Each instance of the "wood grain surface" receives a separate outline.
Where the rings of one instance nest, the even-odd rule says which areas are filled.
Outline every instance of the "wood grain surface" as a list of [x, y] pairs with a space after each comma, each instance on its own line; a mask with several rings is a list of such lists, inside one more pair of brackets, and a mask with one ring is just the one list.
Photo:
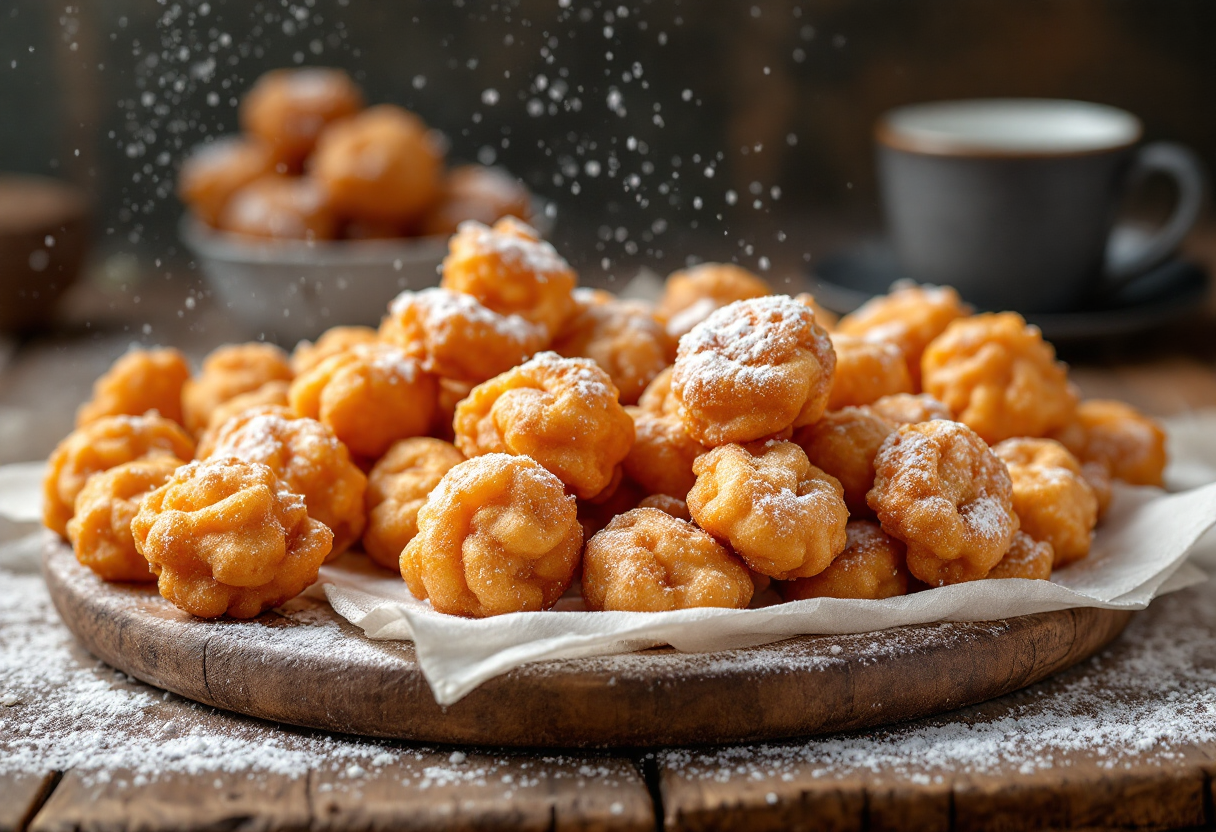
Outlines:
[[1082, 608], [989, 622], [921, 625], [861, 635], [800, 637], [761, 647], [707, 654], [686, 654], [663, 648], [635, 654], [529, 664], [489, 681], [452, 706], [437, 706], [414, 658], [412, 643], [370, 641], [322, 602], [300, 597], [282, 609], [247, 622], [198, 620], [179, 611], [149, 587], [106, 584], [78, 564], [68, 545], [49, 541], [42, 571], [63, 621], [93, 654], [132, 676], [203, 703], [254, 716], [308, 727], [401, 739], [499, 746], [645, 746], [761, 740], [864, 728], [943, 712], [1017, 690], [1086, 658], [1115, 638], [1127, 623], [1130, 612]]

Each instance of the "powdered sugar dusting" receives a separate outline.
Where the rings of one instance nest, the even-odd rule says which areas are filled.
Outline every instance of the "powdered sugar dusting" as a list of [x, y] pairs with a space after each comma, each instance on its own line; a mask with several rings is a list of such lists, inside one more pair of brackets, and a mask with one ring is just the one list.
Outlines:
[[396, 317], [403, 316], [412, 305], [418, 309], [427, 329], [441, 331], [452, 328], [462, 321], [492, 330], [523, 345], [536, 343], [538, 327], [518, 314], [502, 315], [486, 307], [471, 295], [456, 292], [440, 287], [432, 287], [418, 292], [404, 291], [391, 302], [389, 308], [390, 314]]
[[493, 253], [506, 264], [519, 267], [535, 275], [538, 280], [545, 282], [551, 275], [568, 275], [571, 271], [570, 266], [549, 242], [528, 237], [540, 237], [536, 231], [524, 223], [513, 218], [504, 221], [519, 228], [523, 235], [499, 232], [475, 220], [467, 220], [459, 224], [458, 229], [461, 244], [469, 246], [476, 251]]
[[[177, 775], [217, 774], [216, 789], [226, 787], [220, 775], [317, 777], [319, 793], [356, 790], [377, 777], [394, 777], [406, 789], [423, 790], [454, 787], [485, 789], [484, 799], [507, 800], [533, 791], [542, 795], [554, 779], [574, 787], [636, 785], [635, 771], [628, 762], [593, 757], [465, 752], [296, 729], [220, 711], [147, 686], [86, 654], [59, 619], [40, 576], [0, 569], [0, 775], [72, 770], [87, 783], [134, 787]], [[279, 610], [297, 626], [271, 628], [275, 642], [286, 651], [305, 644], [360, 663], [391, 660], [396, 651], [413, 651], [409, 646], [373, 644], [346, 632], [322, 603], [301, 597]], [[266, 639], [267, 627], [256, 622], [224, 622], [241, 637]], [[140, 592], [129, 592], [127, 603], [133, 606], [145, 603]], [[83, 569], [78, 578], [94, 581]]]
[[1209, 583], [1178, 594], [1140, 614], [1115, 647], [1059, 676], [987, 704], [893, 728], [856, 735], [699, 751], [676, 750], [659, 754], [660, 761], [685, 779], [782, 783], [809, 777], [845, 777], [862, 771], [918, 782], [943, 781], [954, 774], [987, 773], [1012, 776], [1068, 766], [1077, 755], [1112, 770], [1137, 765], [1169, 765], [1186, 749], [1216, 743], [1216, 662], [1212, 661], [1211, 640], [1216, 627], [1216, 592]]
[[553, 351], [545, 351], [537, 354], [519, 368], [523, 374], [538, 371], [561, 374], [564, 383], [573, 385], [580, 397], [594, 399], [617, 398], [605, 382], [611, 379], [592, 359], [564, 357]]
[[825, 331], [815, 325], [813, 311], [785, 295], [775, 295], [734, 302], [717, 310], [680, 339], [673, 380], [678, 385], [690, 383], [712, 386], [729, 380], [754, 389], [764, 389], [783, 380], [782, 365], [809, 334], [817, 355], [833, 354], [831, 343]]

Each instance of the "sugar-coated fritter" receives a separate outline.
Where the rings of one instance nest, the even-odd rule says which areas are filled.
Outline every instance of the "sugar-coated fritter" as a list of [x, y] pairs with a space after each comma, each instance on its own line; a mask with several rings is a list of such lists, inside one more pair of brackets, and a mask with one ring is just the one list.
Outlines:
[[438, 383], [434, 376], [424, 371], [417, 360], [406, 356], [403, 351], [388, 344], [360, 344], [328, 358], [293, 381], [290, 392], [291, 407], [298, 415], [316, 419], [329, 427], [354, 455], [371, 459], [378, 458], [397, 440], [426, 434], [431, 427], [437, 405]]
[[812, 311], [785, 295], [739, 301], [718, 310], [681, 339], [671, 379], [672, 396], [679, 402], [679, 415], [691, 437], [708, 446], [752, 441], [815, 422], [826, 409], [835, 369], [835, 354], [826, 332], [815, 323]]
[[927, 347], [922, 358], [922, 381], [924, 390], [947, 405], [959, 421], [965, 423], [990, 444], [1018, 436], [1040, 437], [1067, 424], [1074, 416], [1078, 393], [1068, 380], [1066, 365], [1056, 360], [1053, 347], [1042, 339], [1041, 332], [1015, 313], [980, 314], [955, 321]]
[[565, 493], [562, 482], [529, 457], [489, 453], [456, 465], [443, 477], [417, 515], [418, 532], [401, 554], [400, 571], [412, 595], [429, 601], [438, 612], [476, 618], [550, 608], [571, 584], [578, 563], [583, 541], [574, 498]]
[[209, 354], [204, 361], [200, 373], [185, 383], [182, 392], [183, 415], [186, 428], [196, 435], [208, 427], [213, 411], [222, 404], [239, 395], [257, 390], [270, 381], [292, 381], [293, 374], [288, 356], [284, 351], [274, 345], [262, 343], [246, 343], [222, 346]]
[[588, 541], [583, 559], [582, 592], [589, 609], [596, 610], [655, 612], [702, 607], [745, 608], [752, 598], [753, 586], [746, 567], [711, 536], [694, 525], [655, 508], [637, 508], [618, 516]]
[[839, 482], [811, 464], [798, 444], [782, 441], [768, 441], [739, 445], [723, 445], [698, 458], [694, 464], [697, 481], [687, 498], [688, 509], [698, 526], [720, 539], [725, 540], [752, 570], [782, 581], [821, 573], [845, 547], [848, 513]]
[[106, 581], [147, 582], [157, 580], [146, 559], [136, 550], [130, 524], [139, 509], [142, 498], [165, 483], [184, 462], [170, 455], [146, 456], [91, 476], [76, 500], [74, 517], [67, 524], [68, 536], [78, 561]]
[[468, 458], [490, 453], [524, 454], [534, 459], [558, 477], [578, 498], [595, 497], [611, 484], [616, 469], [629, 452], [634, 440], [634, 422], [619, 403], [617, 390], [606, 373], [589, 359], [569, 359], [548, 351], [476, 387], [457, 407], [454, 423], [456, 445]]
[[1005, 465], [973, 430], [958, 422], [935, 420], [901, 427], [886, 440], [875, 458], [875, 483], [867, 498], [885, 532], [907, 543], [909, 571], [917, 578], [933, 587], [983, 578], [1007, 551], [1019, 521], [1013, 510], [1012, 483]]
[[298, 595], [315, 581], [332, 543], [332, 532], [322, 523], [309, 516], [302, 497], [289, 489], [267, 466], [230, 457], [215, 457], [179, 467], [167, 483], [146, 496], [130, 526], [136, 547], [157, 575], [159, 592], [182, 610], [199, 617], [212, 618], [226, 614], [235, 618], [251, 618]]
[[178, 350], [170, 348], [133, 349], [115, 361], [108, 371], [95, 381], [91, 399], [78, 409], [76, 419], [77, 427], [107, 416], [120, 415], [141, 415], [154, 409], [162, 416], [179, 423], [183, 422], [182, 403], [182, 390], [191, 374], [188, 362]]
[[825, 570], [817, 575], [792, 581], [781, 587], [784, 600], [799, 600], [821, 597], [845, 598], [878, 600], [907, 594], [909, 578], [906, 562], [906, 548], [902, 542], [884, 532], [878, 524], [863, 520], [850, 520], [847, 525], [847, 545]]
[[163, 455], [182, 460], [193, 459], [195, 450], [193, 440], [177, 423], [152, 412], [141, 416], [106, 416], [78, 428], [61, 441], [50, 456], [43, 484], [43, 524], [64, 538], [67, 534], [67, 525], [74, 515], [76, 499], [92, 475], [144, 457]]
[[464, 456], [450, 443], [429, 437], [413, 437], [396, 442], [369, 472], [365, 502], [368, 514], [367, 524], [363, 534], [363, 547], [372, 560], [384, 567], [397, 571], [402, 550], [417, 533], [417, 515], [430, 493], [449, 470], [464, 460]]

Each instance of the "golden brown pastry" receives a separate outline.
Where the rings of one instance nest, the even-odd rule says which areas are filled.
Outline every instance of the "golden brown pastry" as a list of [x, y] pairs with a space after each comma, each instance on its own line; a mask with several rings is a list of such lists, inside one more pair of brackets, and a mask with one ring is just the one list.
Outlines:
[[106, 581], [147, 582], [156, 580], [156, 575], [136, 549], [131, 530], [131, 523], [144, 496], [163, 485], [184, 462], [169, 455], [158, 455], [137, 459], [91, 476], [75, 501], [75, 517], [67, 523], [67, 532], [78, 561]]
[[671, 338], [677, 340], [711, 315], [715, 311], [736, 301], [762, 297], [771, 294], [771, 289], [761, 278], [734, 264], [705, 263], [670, 274], [666, 282], [664, 292], [655, 309], [655, 317], [664, 327]]
[[963, 422], [990, 444], [1018, 436], [1039, 437], [1064, 426], [1073, 418], [1078, 397], [1076, 389], [1068, 382], [1066, 365], [1056, 361], [1053, 347], [1042, 340], [1040, 331], [1015, 313], [981, 314], [955, 321], [925, 349], [922, 359], [922, 379], [924, 390], [945, 404]]
[[332, 533], [325, 525], [309, 517], [302, 498], [284, 485], [267, 466], [229, 457], [216, 457], [180, 467], [166, 484], [146, 496], [130, 526], [137, 549], [158, 576], [159, 593], [180, 608], [198, 617], [211, 618], [226, 614], [235, 618], [251, 618], [292, 598], [314, 582], [331, 545]]
[[309, 162], [310, 172], [325, 189], [336, 212], [346, 217], [368, 221], [404, 225], [414, 222], [439, 196], [443, 162], [441, 149], [423, 121], [414, 114], [394, 105], [379, 105], [328, 126], [318, 138], [315, 152]]
[[975, 432], [959, 422], [935, 420], [901, 427], [886, 440], [875, 458], [875, 483], [868, 496], [868, 504], [875, 511], [884, 531], [908, 544], [908, 568], [915, 577], [932, 587], [984, 578], [1008, 550], [1014, 532], [1018, 529], [1018, 519], [1013, 510], [1013, 488], [1007, 468]]
[[264, 144], [241, 137], [227, 137], [203, 145], [192, 151], [183, 164], [178, 178], [177, 189], [180, 198], [201, 221], [212, 226], [218, 225], [219, 219], [232, 195], [245, 186], [274, 172], [275, 162], [273, 155]]
[[618, 393], [607, 374], [589, 359], [566, 359], [548, 351], [477, 387], [457, 407], [454, 424], [456, 445], [468, 458], [490, 453], [527, 454], [557, 476], [578, 498], [593, 498], [610, 485], [635, 438], [633, 421], [618, 402]]
[[824, 597], [878, 600], [907, 594], [909, 578], [906, 562], [906, 549], [902, 542], [882, 531], [878, 524], [862, 520], [850, 520], [847, 525], [847, 545], [825, 570], [817, 575], [786, 583], [782, 588], [782, 594], [786, 601]]
[[449, 253], [443, 262], [441, 286], [451, 291], [471, 295], [487, 308], [503, 316], [516, 315], [544, 329], [550, 338], [556, 335], [576, 307], [572, 293], [577, 281], [576, 273], [548, 242], [541, 239], [535, 229], [512, 217], [505, 217], [490, 227], [472, 221], [464, 223], [449, 242]]
[[374, 459], [380, 457], [397, 440], [426, 434], [431, 426], [437, 404], [438, 384], [435, 377], [424, 371], [416, 360], [389, 344], [362, 344], [330, 357], [293, 381], [290, 393], [291, 405], [296, 414], [318, 420], [329, 427], [354, 455]]
[[418, 532], [401, 554], [400, 570], [410, 592], [443, 613], [478, 618], [515, 612], [543, 610], [552, 606], [572, 582], [582, 546], [582, 528], [577, 520], [575, 499], [565, 493], [562, 482], [529, 457], [490, 453], [459, 464], [448, 471], [418, 513]]
[[785, 295], [739, 301], [716, 311], [681, 340], [671, 379], [671, 392], [679, 404], [679, 414], [689, 434], [700, 443], [709, 446], [752, 441], [815, 422], [825, 411], [835, 370], [835, 354], [826, 332], [815, 323], [812, 311]]
[[194, 458], [194, 442], [177, 423], [152, 413], [139, 416], [108, 416], [89, 423], [77, 429], [62, 440], [50, 456], [43, 486], [43, 521], [45, 526], [63, 537], [67, 536], [67, 525], [74, 515], [76, 499], [91, 476], [122, 464], [146, 457], [162, 455], [181, 460]]
[[401, 552], [417, 533], [417, 515], [430, 493], [449, 470], [464, 460], [464, 456], [450, 443], [429, 437], [416, 437], [397, 441], [369, 472], [366, 495], [367, 523], [363, 536], [364, 549], [374, 562], [398, 572]]
[[601, 290], [577, 289], [574, 293], [576, 308], [551, 345], [552, 350], [566, 357], [583, 357], [592, 359], [610, 376], [620, 392], [620, 399], [623, 404], [634, 404], [653, 379], [670, 364], [670, 359], [674, 357], [674, 346], [645, 304], [635, 301], [622, 301]]
[[186, 428], [196, 435], [208, 427], [212, 413], [217, 407], [239, 395], [257, 390], [268, 382], [279, 380], [291, 382], [293, 375], [287, 354], [279, 348], [266, 343], [246, 343], [222, 346], [210, 353], [204, 361], [199, 375], [187, 381], [182, 390], [183, 417]]
[[269, 175], [252, 181], [234, 192], [226, 203], [217, 220], [217, 226], [222, 230], [248, 236], [277, 240], [295, 240], [314, 241], [335, 239], [338, 232], [338, 221], [326, 191], [318, 182], [309, 177], [288, 177]]
[[723, 445], [698, 458], [693, 467], [698, 479], [686, 500], [691, 516], [701, 528], [727, 542], [753, 571], [781, 580], [812, 576], [824, 570], [846, 545], [846, 524], [848, 515], [839, 481], [810, 464], [801, 448], [792, 442], [768, 441], [742, 445]]
[[588, 541], [583, 562], [582, 592], [589, 609], [652, 612], [704, 607], [745, 608], [752, 598], [753, 586], [745, 565], [710, 536], [694, 525], [655, 508], [637, 508], [618, 516]]
[[93, 386], [92, 398], [77, 410], [76, 425], [79, 427], [103, 417], [117, 415], [141, 415], [153, 409], [166, 418], [179, 423], [183, 422], [182, 403], [182, 389], [191, 374], [189, 364], [180, 352], [171, 348], [133, 349], [118, 359], [107, 372], [97, 379]]
[[273, 70], [262, 75], [241, 101], [239, 116], [243, 130], [263, 143], [276, 159], [292, 170], [298, 170], [307, 156], [312, 152], [321, 131], [330, 123], [353, 115], [363, 108], [363, 94], [345, 72], [335, 69], [308, 67], [306, 68]]
[[531, 194], [521, 182], [502, 169], [471, 164], [452, 168], [444, 179], [439, 200], [425, 212], [420, 222], [418, 232], [423, 235], [450, 235], [456, 232], [461, 223], [469, 220], [491, 225], [503, 217], [512, 216], [527, 222], [531, 214]]

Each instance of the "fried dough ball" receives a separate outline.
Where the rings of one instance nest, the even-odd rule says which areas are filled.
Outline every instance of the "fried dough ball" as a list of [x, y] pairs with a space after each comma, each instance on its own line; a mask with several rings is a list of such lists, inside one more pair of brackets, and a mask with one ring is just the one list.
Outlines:
[[268, 382], [255, 390], [238, 395], [218, 406], [212, 411], [206, 429], [199, 435], [196, 451], [196, 458], [201, 459], [211, 455], [219, 431], [226, 422], [249, 411], [274, 412], [287, 418], [294, 418], [295, 414], [291, 411], [289, 399], [290, 382], [279, 380]]
[[228, 200], [217, 221], [217, 227], [225, 231], [256, 237], [280, 240], [327, 240], [337, 238], [338, 224], [327, 193], [319, 183], [308, 177], [287, 177], [271, 175], [255, 180], [241, 187]]
[[354, 455], [377, 459], [397, 440], [426, 434], [431, 426], [437, 404], [438, 384], [435, 377], [422, 370], [417, 361], [389, 344], [362, 344], [332, 356], [292, 382], [290, 393], [292, 409], [300, 416], [316, 419], [329, 427]]
[[417, 514], [418, 533], [402, 551], [399, 569], [412, 595], [427, 600], [441, 613], [480, 618], [515, 612], [544, 610], [552, 606], [571, 584], [582, 548], [582, 528], [577, 519], [575, 498], [566, 494], [561, 481], [529, 457], [490, 453], [459, 464], [446, 473]]
[[922, 360], [923, 389], [949, 407], [958, 420], [966, 424], [991, 445], [1014, 436], [1042, 436], [1069, 423], [1076, 409], [1077, 391], [1068, 381], [1066, 365], [1055, 360], [1054, 348], [1042, 339], [1039, 328], [1028, 325], [1021, 316], [1012, 312], [985, 314], [957, 320], [926, 348]]
[[212, 412], [222, 404], [244, 393], [254, 392], [268, 382], [279, 380], [291, 382], [293, 375], [287, 354], [278, 347], [263, 343], [247, 343], [223, 346], [210, 353], [204, 361], [199, 375], [187, 381], [182, 390], [183, 417], [186, 428], [196, 435], [209, 425]]
[[417, 514], [430, 493], [449, 470], [464, 460], [464, 456], [450, 443], [427, 437], [415, 437], [399, 441], [378, 461], [369, 474], [365, 502], [369, 519], [363, 535], [363, 547], [373, 561], [396, 572], [399, 568], [401, 552], [417, 533]]
[[674, 366], [669, 366], [659, 373], [645, 389], [638, 400], [638, 406], [645, 410], [654, 414], [679, 418], [679, 401], [672, 392], [672, 378], [674, 370]]
[[588, 540], [593, 535], [607, 525], [613, 518], [639, 506], [646, 493], [636, 484], [626, 479], [622, 479], [590, 500], [579, 499], [577, 503], [579, 521], [584, 530], [584, 539]]
[[423, 121], [414, 114], [394, 105], [379, 105], [328, 126], [318, 137], [315, 151], [309, 161], [310, 172], [325, 188], [336, 211], [345, 216], [375, 223], [408, 224], [418, 219], [424, 210], [438, 199], [442, 180], [443, 156], [439, 146]]
[[89, 423], [75, 430], [61, 441], [49, 457], [47, 471], [43, 484], [43, 524], [64, 538], [67, 534], [67, 525], [74, 515], [76, 499], [92, 475], [138, 459], [162, 455], [178, 459], [191, 459], [194, 455], [194, 441], [177, 423], [151, 412], [140, 416], [108, 416]]
[[1135, 485], [1162, 485], [1164, 469], [1167, 461], [1165, 433], [1158, 423], [1125, 403], [1111, 400], [1092, 399], [1081, 402], [1072, 421], [1052, 436], [1066, 446], [1082, 463], [1103, 463], [1114, 478]]
[[545, 329], [551, 339], [576, 308], [572, 293], [577, 281], [576, 274], [550, 243], [541, 239], [535, 229], [510, 216], [502, 218], [491, 227], [472, 221], [461, 223], [458, 233], [449, 240], [449, 254], [443, 261], [441, 286], [452, 291], [471, 295], [486, 307], [502, 315], [517, 315]]
[[665, 494], [653, 494], [644, 498], [636, 504], [638, 508], [653, 508], [664, 512], [677, 519], [691, 522], [691, 515], [684, 500]]
[[335, 326], [327, 330], [314, 342], [301, 340], [292, 351], [290, 361], [292, 370], [295, 375], [302, 375], [333, 355], [346, 351], [357, 345], [377, 343], [379, 336], [374, 328], [363, 326]]
[[288, 418], [268, 408], [247, 411], [224, 424], [216, 436], [214, 449], [209, 457], [233, 457], [267, 465], [290, 490], [303, 496], [310, 516], [326, 525], [333, 533], [331, 557], [335, 557], [359, 539], [364, 527], [364, 497], [367, 481], [362, 471], [352, 463], [349, 452], [328, 427], [315, 420], [307, 418]]
[[906, 549], [902, 542], [882, 531], [878, 524], [863, 520], [850, 520], [846, 526], [847, 546], [824, 571], [812, 577], [798, 579], [785, 585], [781, 591], [786, 601], [824, 597], [878, 600], [907, 594], [909, 575], [906, 564]]
[[991, 449], [1006, 463], [1013, 486], [1013, 507], [1019, 518], [1021, 530], [1036, 540], [1050, 543], [1054, 552], [1054, 567], [1061, 567], [1088, 555], [1098, 514], [1098, 500], [1091, 485], [1085, 479], [1080, 462], [1058, 442], [1048, 439], [1017, 438], [1003, 441]]
[[234, 136], [207, 143], [193, 150], [182, 165], [177, 182], [177, 191], [180, 198], [201, 221], [212, 226], [217, 226], [221, 214], [232, 195], [247, 184], [274, 172], [275, 160], [267, 147], [257, 142]]
[[268, 466], [229, 457], [215, 457], [204, 462], [195, 462], [178, 468], [167, 483], [145, 497], [130, 526], [136, 547], [157, 575], [159, 593], [183, 610], [198, 617], [211, 618], [226, 614], [236, 618], [251, 618], [296, 596], [316, 580], [319, 568], [330, 550], [333, 533], [322, 523], [309, 517], [303, 499], [275, 476]]
[[804, 292], [793, 296], [796, 301], [808, 307], [814, 313], [816, 322], [824, 329], [829, 332], [833, 331], [839, 320], [839, 316], [819, 304], [812, 294]]
[[661, 298], [655, 308], [654, 315], [672, 339], [678, 340], [717, 310], [736, 301], [766, 296], [773, 293], [767, 283], [747, 270], [732, 264], [704, 263], [669, 275]]
[[618, 300], [608, 293], [597, 290], [577, 289], [574, 294], [577, 308], [551, 345], [552, 350], [566, 357], [583, 357], [592, 359], [607, 372], [620, 391], [622, 404], [633, 404], [658, 374], [669, 365], [675, 347], [644, 303]]
[[926, 347], [943, 332], [952, 321], [970, 315], [972, 310], [952, 288], [926, 285], [900, 285], [887, 295], [875, 297], [853, 312], [841, 318], [836, 327], [836, 332], [869, 340], [890, 342], [898, 346], [904, 354], [911, 379], [918, 386], [921, 378], [921, 357]]
[[865, 408], [848, 407], [837, 411], [830, 411], [814, 424], [801, 429], [795, 434], [794, 441], [803, 449], [811, 463], [837, 479], [843, 488], [845, 501], [852, 517], [872, 517], [873, 513], [865, 500], [874, 483], [874, 459], [880, 447], [896, 426]]
[[380, 339], [405, 351], [406, 355], [419, 360], [426, 371], [446, 378], [475, 382], [485, 381], [521, 363], [548, 344], [549, 336], [544, 329], [515, 314], [502, 315], [487, 308], [472, 296], [436, 287], [417, 292], [404, 291], [391, 303], [389, 314], [380, 326]]
[[131, 522], [139, 509], [140, 502], [145, 495], [165, 484], [183, 461], [167, 454], [136, 459], [90, 477], [75, 501], [75, 516], [68, 522], [67, 531], [78, 561], [106, 581], [147, 582], [156, 580], [156, 575], [136, 549], [131, 530]]
[[913, 387], [904, 355], [898, 346], [890, 342], [872, 341], [854, 336], [834, 334], [831, 339], [836, 358], [836, 367], [828, 405], [829, 411], [845, 407], [869, 404], [885, 396], [911, 393]]
[[107, 416], [118, 415], [141, 415], [151, 410], [157, 410], [163, 417], [182, 423], [182, 389], [191, 373], [188, 362], [179, 351], [169, 348], [151, 349], [134, 349], [122, 356], [94, 383], [92, 398], [78, 409], [76, 419], [77, 427]]
[[750, 569], [779, 580], [806, 577], [822, 572], [845, 547], [847, 512], [839, 482], [810, 463], [801, 448], [792, 442], [770, 441], [742, 445], [723, 445], [698, 458], [693, 467], [698, 479], [686, 498], [690, 514], [700, 527], [716, 537], [727, 541]]
[[634, 442], [623, 462], [624, 474], [650, 494], [664, 494], [683, 499], [695, 483], [696, 477], [693, 471], [693, 463], [698, 456], [706, 452], [706, 448], [689, 436], [682, 423], [677, 418], [657, 414], [639, 407], [626, 407], [634, 423]]
[[1105, 515], [1113, 499], [1112, 477], [1106, 464], [1101, 462], [1084, 462], [1081, 467], [1083, 476], [1093, 490], [1098, 503], [1098, 517], [1099, 521]]
[[477, 384], [471, 382], [459, 381], [451, 379], [439, 378], [439, 384], [436, 411], [432, 426], [431, 435], [449, 442], [453, 442], [455, 435], [453, 426], [456, 407], [467, 396]]
[[270, 148], [276, 158], [294, 170], [299, 168], [304, 159], [312, 152], [318, 136], [328, 123], [359, 113], [363, 106], [363, 94], [346, 73], [336, 69], [308, 67], [295, 69], [278, 69], [263, 74], [244, 97], [241, 103], [239, 115], [242, 128]]
[[1051, 544], [1037, 540], [1022, 531], [1014, 532], [1009, 550], [985, 577], [996, 579], [1018, 578], [1044, 580], [1049, 580], [1053, 566], [1053, 552]]
[[520, 181], [502, 169], [475, 165], [466, 165], [450, 169], [443, 183], [439, 200], [428, 209], [421, 219], [418, 231], [423, 235], [450, 235], [456, 232], [460, 224], [470, 220], [489, 225], [508, 215], [527, 221], [531, 213], [531, 194]]
[[751, 441], [817, 421], [826, 409], [835, 369], [835, 354], [826, 332], [814, 322], [813, 312], [785, 295], [740, 301], [718, 310], [681, 339], [671, 379], [672, 394], [679, 402], [681, 419], [692, 438], [708, 446]]
[[908, 544], [908, 568], [915, 577], [933, 587], [983, 578], [1007, 551], [1019, 521], [1012, 508], [1013, 488], [1006, 466], [972, 429], [963, 424], [942, 419], [901, 427], [886, 440], [875, 458], [875, 483], [868, 496], [868, 505], [875, 511], [884, 531]]
[[745, 609], [753, 595], [753, 586], [746, 567], [708, 534], [693, 525], [654, 508], [637, 508], [617, 517], [588, 541], [583, 558], [582, 592], [588, 608], [594, 610], [657, 612], [702, 607]]
[[935, 419], [954, 419], [951, 411], [942, 403], [928, 394], [912, 394], [902, 393], [883, 397], [865, 406], [872, 412], [888, 420], [897, 426], [905, 424], [914, 424]]
[[547, 351], [477, 387], [457, 407], [454, 425], [457, 446], [468, 458], [491, 453], [527, 454], [553, 473], [579, 498], [593, 498], [611, 484], [617, 466], [623, 461], [634, 441], [634, 422], [619, 403], [618, 392], [608, 375], [591, 360], [564, 358]]

